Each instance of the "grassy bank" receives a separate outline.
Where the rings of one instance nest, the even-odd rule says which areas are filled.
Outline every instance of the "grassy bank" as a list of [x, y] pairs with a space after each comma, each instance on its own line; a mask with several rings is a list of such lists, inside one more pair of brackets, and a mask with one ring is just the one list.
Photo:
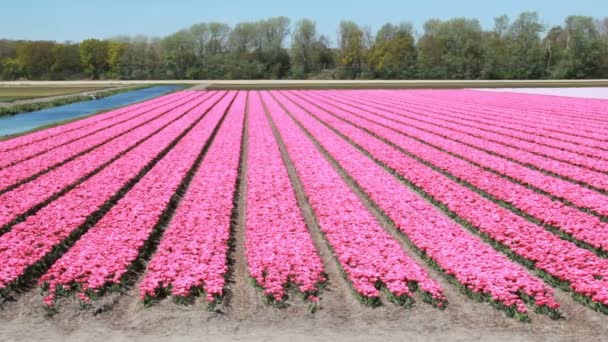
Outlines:
[[[35, 111], [39, 110], [63, 105], [90, 100], [92, 97], [85, 95], [77, 95], [68, 97], [55, 99], [47, 101], [32, 103], [14, 105], [6, 107], [0, 107], [0, 117]], [[125, 92], [146, 88], [152, 85], [137, 85], [139, 86], [126, 87], [117, 89], [113, 89], [105, 91], [96, 92], [97, 96], [105, 97]], [[16, 90], [20, 88], [12, 88]]]
[[112, 86], [105, 86], [101, 85], [99, 86], [0, 86], [0, 102], [11, 102], [24, 100], [37, 99], [46, 97], [61, 96], [93, 91], [99, 91], [110, 87]]

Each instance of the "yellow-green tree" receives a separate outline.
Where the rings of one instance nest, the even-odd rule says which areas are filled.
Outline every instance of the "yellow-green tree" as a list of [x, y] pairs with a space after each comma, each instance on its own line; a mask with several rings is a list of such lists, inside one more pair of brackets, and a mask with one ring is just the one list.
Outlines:
[[121, 68], [123, 63], [123, 57], [125, 53], [129, 47], [129, 44], [125, 42], [115, 41], [110, 41], [108, 47], [108, 56], [109, 78], [121, 78]]
[[374, 43], [371, 48], [369, 62], [372, 69], [376, 77], [387, 79], [410, 79], [416, 77], [416, 61], [417, 55], [412, 25], [408, 23], [403, 23], [399, 25], [394, 25], [389, 23], [384, 25], [378, 32]]
[[364, 32], [354, 21], [343, 21], [340, 23], [339, 34], [339, 62], [347, 78], [359, 78], [361, 74], [365, 55]]
[[96, 39], [86, 39], [80, 45], [80, 54], [82, 65], [90, 76], [94, 79], [99, 79], [101, 75], [108, 71], [108, 53], [109, 45], [108, 41], [104, 41]]

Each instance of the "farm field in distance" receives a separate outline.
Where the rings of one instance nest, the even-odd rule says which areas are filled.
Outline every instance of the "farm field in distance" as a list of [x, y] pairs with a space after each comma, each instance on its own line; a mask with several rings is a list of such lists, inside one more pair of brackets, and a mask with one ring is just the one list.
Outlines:
[[276, 330], [277, 341], [284, 326], [299, 339], [327, 337], [330, 330], [359, 337], [391, 335], [402, 329], [405, 338], [424, 333], [436, 338], [534, 339], [549, 333], [562, 338], [603, 335], [608, 315], [608, 100], [568, 97], [568, 91], [552, 93], [560, 96], [461, 89], [241, 90], [210, 89], [181, 91], [58, 126], [0, 142], [0, 315], [5, 323], [1, 329], [15, 337], [32, 320], [47, 325], [50, 333], [77, 339], [87, 330], [103, 332], [112, 329], [117, 339], [133, 337], [133, 328], [170, 337], [219, 336], [227, 332]]
[[70, 86], [59, 86], [55, 85], [49, 86], [4, 86], [0, 85], [0, 102], [12, 102], [22, 100], [26, 100], [45, 97], [67, 95], [80, 93], [97, 90], [108, 88], [104, 86], [78, 86], [74, 85]]

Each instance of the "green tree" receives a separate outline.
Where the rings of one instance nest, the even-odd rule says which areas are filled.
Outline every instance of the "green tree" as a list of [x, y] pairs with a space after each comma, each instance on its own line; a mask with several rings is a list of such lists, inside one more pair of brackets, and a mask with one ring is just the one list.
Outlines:
[[13, 80], [18, 79], [24, 76], [24, 68], [22, 64], [15, 58], [5, 58], [2, 62], [2, 78], [8, 80]]
[[54, 64], [52, 51], [55, 45], [55, 42], [43, 41], [22, 41], [17, 43], [16, 48], [16, 58], [23, 69], [23, 75], [29, 79], [49, 79], [51, 66]]
[[291, 50], [292, 66], [292, 74], [299, 78], [303, 78], [307, 74], [313, 71], [314, 57], [315, 52], [314, 49], [316, 48], [315, 44], [318, 38], [317, 35], [315, 22], [308, 19], [303, 19], [296, 23], [292, 38]]
[[109, 45], [108, 41], [104, 41], [96, 39], [86, 39], [80, 45], [80, 52], [81, 62], [87, 73], [94, 79], [99, 79], [102, 75], [108, 71], [109, 64], [108, 63], [108, 55]]
[[560, 58], [551, 71], [551, 75], [556, 78], [588, 78], [600, 76], [602, 68], [602, 57], [603, 45], [599, 30], [592, 17], [578, 16], [570, 16], [566, 18], [565, 27], [555, 39], [555, 43], [561, 51]]
[[130, 45], [126, 42], [114, 41], [110, 41], [108, 44], [108, 76], [111, 78], [122, 78], [123, 75], [124, 61], [123, 57]]
[[194, 65], [196, 60], [195, 41], [193, 36], [189, 30], [181, 30], [164, 38], [161, 42], [161, 46], [164, 59], [171, 78], [179, 79], [188, 78], [192, 78], [192, 68]]
[[0, 39], [0, 79], [13, 79], [8, 77], [11, 75], [5, 75], [4, 62], [9, 59], [14, 59], [16, 55], [15, 47], [15, 43], [12, 41], [4, 39]]
[[482, 43], [483, 35], [479, 21], [475, 19], [458, 18], [445, 21], [433, 19], [428, 21], [424, 24], [424, 33], [417, 43], [419, 57], [418, 61], [421, 78], [436, 79], [475, 79], [480, 78], [483, 65], [483, 47]]
[[363, 64], [365, 55], [364, 34], [363, 30], [354, 21], [342, 21], [340, 24], [338, 37], [339, 41], [339, 62], [346, 78], [359, 78], [363, 70]]
[[600, 69], [597, 75], [601, 78], [608, 78], [608, 16], [596, 22], [598, 29], [600, 34], [601, 48]]
[[417, 73], [416, 70], [417, 52], [415, 46], [415, 41], [412, 24], [407, 23], [403, 23], [397, 26], [389, 23], [384, 25], [378, 32], [374, 43], [371, 49], [370, 64], [376, 76], [385, 79], [410, 79], [415, 77]]
[[493, 31], [484, 33], [482, 41], [484, 60], [481, 74], [481, 78], [486, 79], [503, 79], [507, 73], [508, 67], [509, 41], [507, 35], [509, 27], [509, 20], [508, 16], [504, 15], [494, 19], [495, 24]]
[[78, 44], [65, 43], [67, 44], [59, 44], [53, 47], [52, 51], [53, 59], [53, 63], [50, 69], [52, 79], [61, 80], [81, 76], [83, 72], [80, 57], [80, 49]]
[[544, 28], [540, 21], [536, 12], [523, 12], [518, 17], [509, 27], [507, 34], [508, 44], [507, 56], [508, 64], [508, 68], [502, 76], [506, 79], [536, 79], [544, 77], [545, 61], [545, 52], [542, 45], [540, 35]]

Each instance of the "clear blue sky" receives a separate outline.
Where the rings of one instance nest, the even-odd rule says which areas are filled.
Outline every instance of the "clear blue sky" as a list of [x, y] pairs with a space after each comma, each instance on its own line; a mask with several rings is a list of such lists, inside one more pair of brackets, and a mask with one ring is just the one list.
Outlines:
[[596, 0], [429, 0], [311, 0], [297, 1], [281, 0], [174, 0], [168, 1], [150, 0], [0, 0], [0, 38], [23, 39], [67, 40], [78, 41], [89, 37], [106, 38], [122, 34], [144, 34], [152, 36], [162, 36], [198, 22], [221, 21], [232, 25], [240, 21], [250, 21], [274, 16], [283, 15], [295, 20], [302, 18], [310, 18], [316, 21], [320, 32], [335, 38], [338, 23], [344, 19], [350, 19], [376, 30], [385, 22], [411, 21], [419, 33], [423, 24], [429, 18], [443, 19], [460, 16], [478, 18], [484, 27], [490, 29], [493, 25], [493, 18], [504, 13], [514, 18], [521, 11], [534, 10], [539, 12], [541, 20], [548, 26], [561, 24], [566, 15], [577, 14], [599, 17], [608, 16], [608, 1]]

